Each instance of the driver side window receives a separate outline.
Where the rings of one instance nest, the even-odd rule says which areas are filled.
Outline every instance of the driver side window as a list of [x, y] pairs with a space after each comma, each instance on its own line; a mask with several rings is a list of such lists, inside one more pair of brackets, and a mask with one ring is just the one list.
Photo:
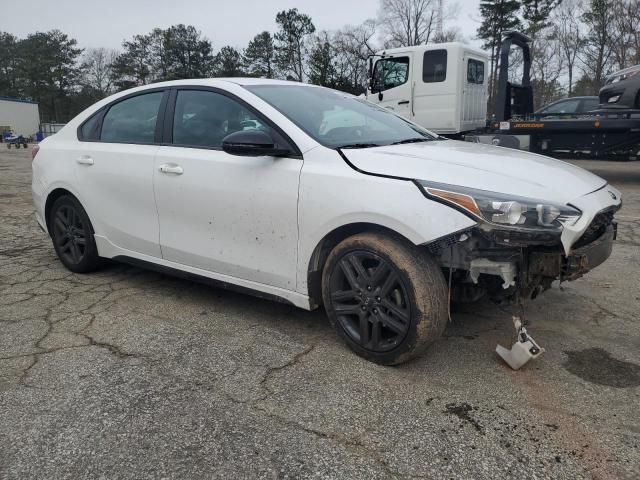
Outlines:
[[382, 91], [397, 87], [407, 82], [409, 71], [409, 57], [398, 57], [396, 58], [385, 58], [377, 61], [374, 67], [372, 89], [374, 91]]
[[266, 125], [252, 112], [237, 101], [227, 96], [215, 92], [202, 90], [182, 90], [177, 93], [173, 126], [173, 144], [189, 147], [221, 148], [223, 138], [232, 133], [244, 130], [261, 130], [271, 134], [273, 130]]

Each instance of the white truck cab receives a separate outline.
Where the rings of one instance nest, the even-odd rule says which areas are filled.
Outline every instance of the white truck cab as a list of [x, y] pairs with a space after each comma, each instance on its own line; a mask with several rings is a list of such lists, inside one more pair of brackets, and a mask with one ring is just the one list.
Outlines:
[[446, 43], [389, 49], [379, 52], [371, 58], [371, 80], [366, 94], [368, 100], [389, 109], [435, 133], [447, 135], [453, 135], [484, 127], [486, 123], [488, 88], [487, 84], [488, 56], [483, 52], [469, 47], [461, 43]]

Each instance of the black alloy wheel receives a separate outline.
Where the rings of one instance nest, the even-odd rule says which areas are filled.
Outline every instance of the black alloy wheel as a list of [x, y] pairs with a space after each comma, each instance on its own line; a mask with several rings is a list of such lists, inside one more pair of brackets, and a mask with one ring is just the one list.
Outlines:
[[332, 307], [341, 326], [354, 341], [364, 348], [373, 352], [386, 352], [398, 346], [407, 335], [411, 317], [411, 309], [406, 288], [396, 268], [376, 254], [365, 251], [354, 251], [346, 254], [339, 260], [330, 281]]
[[324, 265], [322, 276], [322, 299], [330, 322], [349, 347], [365, 359], [384, 365], [394, 365], [402, 363], [421, 354], [427, 347], [441, 336], [447, 323], [447, 286], [441, 269], [426, 249], [413, 245], [405, 239], [393, 234], [367, 232], [348, 237], [333, 248]]
[[85, 273], [96, 269], [100, 265], [92, 227], [86, 212], [79, 202], [73, 197], [65, 195], [57, 199], [51, 209], [48, 224], [49, 229], [56, 252], [60, 260], [69, 270], [79, 273]]
[[63, 205], [57, 211], [53, 220], [54, 238], [60, 254], [68, 263], [79, 264], [86, 254], [87, 236], [87, 230], [80, 217], [73, 205]]

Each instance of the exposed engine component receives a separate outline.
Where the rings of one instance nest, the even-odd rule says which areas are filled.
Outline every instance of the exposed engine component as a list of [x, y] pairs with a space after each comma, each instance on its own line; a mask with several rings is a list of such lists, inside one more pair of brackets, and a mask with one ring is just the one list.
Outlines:
[[479, 258], [471, 260], [470, 265], [469, 274], [474, 283], [478, 283], [478, 281], [480, 274], [498, 275], [504, 280], [503, 287], [505, 289], [516, 285], [517, 266], [515, 262], [499, 261], [494, 261], [487, 258]]

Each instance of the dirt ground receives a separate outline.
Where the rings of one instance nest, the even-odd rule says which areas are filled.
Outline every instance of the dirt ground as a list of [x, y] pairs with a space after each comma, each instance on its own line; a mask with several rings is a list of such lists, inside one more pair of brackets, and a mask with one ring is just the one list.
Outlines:
[[624, 195], [624, 206], [619, 215], [619, 238], [609, 261], [584, 278], [547, 292], [528, 307], [531, 334], [548, 351], [536, 362], [515, 373], [494, 354], [496, 343], [511, 344], [510, 310], [485, 302], [456, 311], [444, 337], [422, 359], [396, 368], [381, 367], [359, 359], [334, 335], [322, 311], [310, 312], [118, 264], [110, 264], [97, 274], [77, 275], [66, 271], [56, 258], [49, 239], [37, 228], [30, 199], [30, 161], [28, 151], [0, 152], [0, 478], [292, 478], [523, 479], [640, 479], [640, 163], [575, 162], [610, 180]]

